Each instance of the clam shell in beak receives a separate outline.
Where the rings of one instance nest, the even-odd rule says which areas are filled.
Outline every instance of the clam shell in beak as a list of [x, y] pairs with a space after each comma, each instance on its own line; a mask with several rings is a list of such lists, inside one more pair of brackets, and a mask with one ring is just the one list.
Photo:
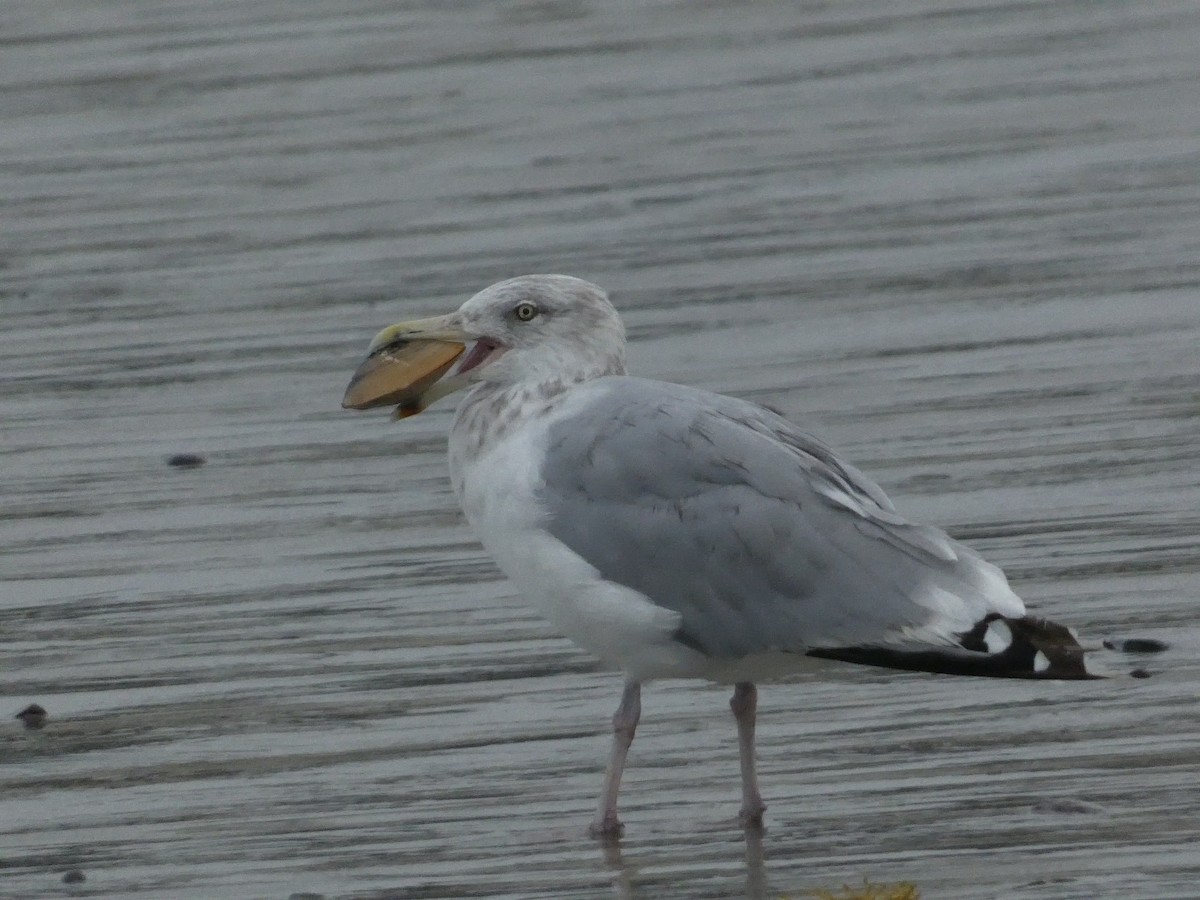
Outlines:
[[456, 342], [419, 340], [399, 340], [375, 349], [363, 362], [354, 373], [343, 397], [342, 406], [348, 409], [368, 409], [391, 404], [403, 408], [419, 404], [421, 396], [446, 373], [464, 351], [466, 345]]

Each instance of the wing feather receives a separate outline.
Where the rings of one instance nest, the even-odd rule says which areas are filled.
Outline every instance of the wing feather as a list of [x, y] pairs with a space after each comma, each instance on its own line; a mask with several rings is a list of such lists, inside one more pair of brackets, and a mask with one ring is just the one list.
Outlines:
[[905, 522], [880, 488], [822, 444], [773, 413], [746, 402], [680, 386], [622, 376], [599, 379], [576, 414], [551, 426], [539, 489], [550, 532], [598, 570], [603, 578], [633, 589], [682, 617], [679, 639], [713, 656], [734, 658], [769, 649], [805, 652], [811, 648], [867, 645], [948, 645], [987, 615], [1021, 616], [1025, 610], [999, 570], [936, 528]]

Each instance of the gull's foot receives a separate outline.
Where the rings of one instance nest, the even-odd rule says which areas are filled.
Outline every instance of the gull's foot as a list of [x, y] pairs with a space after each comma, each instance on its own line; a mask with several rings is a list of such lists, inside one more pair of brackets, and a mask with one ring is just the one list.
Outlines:
[[760, 799], [758, 801], [744, 805], [740, 811], [739, 816], [739, 820], [744, 829], [762, 832], [765, 828], [763, 820], [765, 811], [767, 807]]
[[589, 836], [593, 838], [610, 841], [620, 838], [624, 831], [624, 826], [618, 818], [615, 812], [608, 812], [602, 816], [598, 816], [589, 827]]

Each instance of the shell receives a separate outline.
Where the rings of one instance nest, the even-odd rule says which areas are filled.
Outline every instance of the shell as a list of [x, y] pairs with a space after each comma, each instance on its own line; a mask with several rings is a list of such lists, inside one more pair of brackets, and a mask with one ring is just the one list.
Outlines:
[[343, 409], [367, 409], [388, 405], [410, 406], [418, 403], [420, 396], [448, 371], [465, 349], [465, 344], [430, 340], [398, 341], [381, 347], [365, 359], [352, 376], [342, 401]]

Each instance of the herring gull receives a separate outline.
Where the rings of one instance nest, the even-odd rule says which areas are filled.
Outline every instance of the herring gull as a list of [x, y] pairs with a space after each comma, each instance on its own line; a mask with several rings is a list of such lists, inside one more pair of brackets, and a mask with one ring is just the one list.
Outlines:
[[613, 719], [613, 747], [591, 833], [611, 837], [623, 831], [616, 808], [620, 779], [640, 715], [641, 684], [654, 678], [696, 677], [734, 685], [731, 707], [737, 726], [742, 786], [741, 822], [760, 828], [765, 808], [756, 777], [754, 745], [757, 683], [826, 660], [950, 674], [1047, 679], [1088, 679], [1081, 648], [1068, 628], [1029, 615], [999, 569], [934, 527], [907, 522], [877, 485], [826, 446], [777, 414], [753, 403], [692, 388], [626, 375], [623, 323], [600, 287], [563, 275], [529, 275], [493, 284], [447, 315], [399, 323], [378, 333], [343, 402], [354, 409], [395, 403], [402, 418], [459, 389], [470, 388], [457, 411], [448, 441], [452, 484], [469, 524], [506, 576], [563, 634], [625, 675], [624, 691]]

